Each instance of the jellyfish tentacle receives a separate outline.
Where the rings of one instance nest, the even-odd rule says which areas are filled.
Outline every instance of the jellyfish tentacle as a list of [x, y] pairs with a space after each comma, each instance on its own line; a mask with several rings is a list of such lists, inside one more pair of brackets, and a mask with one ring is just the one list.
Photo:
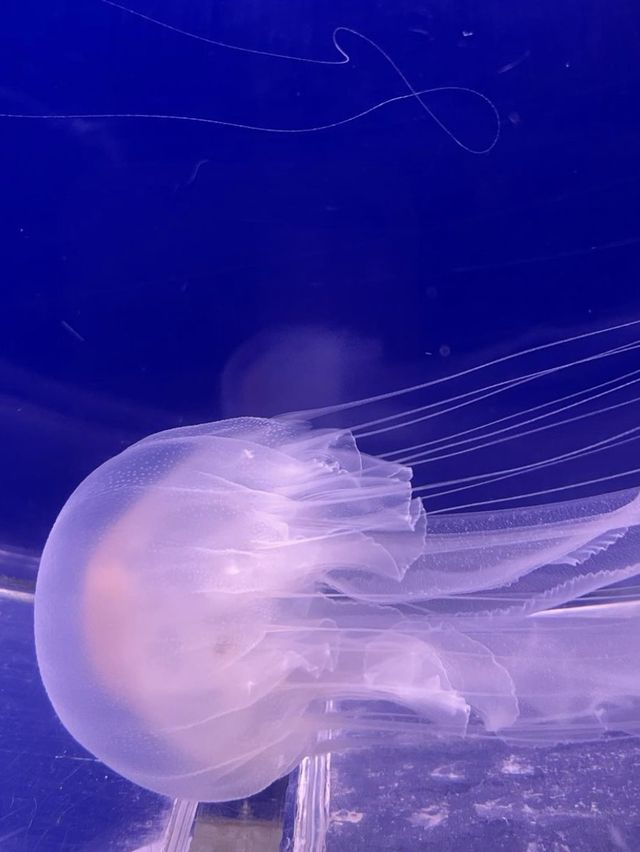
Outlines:
[[[465, 429], [448, 433], [439, 437], [380, 454], [382, 458], [395, 460], [407, 464], [413, 460], [415, 450], [415, 458], [420, 457], [419, 451], [434, 453], [486, 437], [519, 427], [562, 412], [576, 406], [590, 403], [601, 396], [616, 392], [638, 382], [640, 378], [631, 378], [640, 375], [640, 370], [635, 369], [615, 377], [580, 390], [520, 410]], [[543, 411], [544, 414], [512, 424], [494, 432], [478, 435], [473, 434], [520, 418], [527, 418], [537, 411]], [[560, 406], [547, 412], [543, 410], [582, 396], [586, 396], [567, 406]], [[609, 389], [603, 394], [592, 393], [603, 388]], [[629, 382], [622, 381], [629, 378]]]
[[[633, 331], [640, 323], [640, 319], [635, 319], [598, 328], [517, 350], [452, 373], [402, 388], [329, 406], [297, 412], [292, 416], [297, 420], [302, 419], [311, 422], [336, 413], [353, 409], [358, 409], [370, 404], [406, 396], [469, 376], [499, 366], [519, 361], [527, 357], [541, 353], [546, 353], [571, 344], [597, 340], [603, 335], [619, 332]], [[613, 348], [610, 352], [627, 351], [637, 348], [638, 342], [634, 340], [632, 343]], [[352, 424], [351, 429], [355, 433], [358, 427]]]
[[[522, 429], [522, 427], [559, 414], [578, 406], [590, 404], [599, 397], [617, 392], [640, 381], [639, 377], [630, 382], [621, 384], [602, 392], [554, 410], [506, 427], [484, 434], [430, 449], [396, 459], [399, 463], [408, 464], [414, 467], [418, 464], [430, 463], [476, 451], [486, 449], [508, 441], [515, 440], [572, 423], [591, 418], [640, 402], [640, 395], [591, 410], [530, 429]], [[457, 451], [453, 448], [475, 441], [481, 442]], [[520, 431], [504, 436], [504, 432], [510, 432], [516, 429]], [[477, 428], [486, 428], [486, 425]]]
[[[499, 469], [485, 473], [473, 475], [452, 480], [433, 483], [416, 488], [415, 492], [434, 492], [427, 495], [432, 498], [466, 490], [470, 488], [514, 477], [528, 472], [550, 467], [581, 458], [632, 442], [640, 438], [640, 425], [634, 427], [566, 452], [551, 456], [539, 461], [510, 468]], [[445, 490], [442, 486], [462, 486]], [[616, 476], [622, 476], [628, 473], [623, 471]], [[512, 499], [520, 499], [518, 495], [514, 495]], [[574, 484], [564, 487], [576, 487]]]
[[[472, 389], [445, 399], [423, 405], [362, 423], [352, 427], [354, 435], [360, 439], [382, 434], [415, 425], [430, 419], [444, 415], [528, 383], [580, 366], [625, 353], [634, 351], [640, 347], [640, 341], [616, 347], [556, 365], [492, 383], [484, 387]], [[409, 417], [413, 414], [419, 414], [419, 417]], [[371, 430], [370, 426], [380, 426]], [[425, 415], [423, 411], [432, 412]], [[457, 405], [450, 404], [457, 401]], [[448, 407], [438, 408], [443, 405]]]

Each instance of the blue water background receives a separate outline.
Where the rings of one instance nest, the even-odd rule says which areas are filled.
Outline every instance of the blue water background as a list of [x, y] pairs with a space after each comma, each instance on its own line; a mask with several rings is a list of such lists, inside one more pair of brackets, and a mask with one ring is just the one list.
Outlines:
[[[10, 495], [1, 517], [3, 538], [39, 547], [59, 505], [79, 478], [117, 446], [151, 429], [218, 416], [220, 373], [238, 347], [262, 331], [284, 325], [317, 325], [379, 340], [386, 359], [417, 361], [448, 346], [451, 361], [498, 341], [515, 341], [535, 327], [558, 329], [634, 316], [640, 301], [638, 268], [640, 260], [638, 41], [640, 17], [632, 5], [557, 3], [395, 3], [288, 4], [147, 2], [136, 9], [194, 33], [257, 49], [327, 60], [339, 58], [330, 38], [335, 26], [350, 26], [382, 46], [416, 88], [467, 85], [490, 97], [502, 117], [500, 138], [490, 155], [472, 155], [457, 145], [412, 101], [399, 102], [335, 130], [296, 135], [254, 132], [182, 122], [143, 120], [44, 121], [3, 120], [0, 136], [3, 306], [0, 333], [4, 389], [17, 404], [3, 412], [0, 473]], [[5, 4], [0, 39], [0, 100], [6, 113], [160, 112], [282, 127], [306, 127], [340, 119], [407, 90], [388, 64], [369, 45], [347, 34], [340, 38], [353, 63], [327, 67], [217, 48], [161, 28], [96, 0], [49, 3], [22, 0]], [[426, 100], [465, 145], [480, 148], [492, 139], [493, 115], [479, 99], [445, 92]]]

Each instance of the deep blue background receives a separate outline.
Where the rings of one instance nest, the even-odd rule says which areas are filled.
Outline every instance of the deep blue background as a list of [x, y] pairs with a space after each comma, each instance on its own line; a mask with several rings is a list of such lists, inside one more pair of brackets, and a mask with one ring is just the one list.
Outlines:
[[[3, 541], [38, 549], [62, 501], [81, 477], [124, 444], [154, 429], [221, 416], [221, 377], [235, 351], [257, 335], [288, 327], [309, 327], [376, 342], [377, 360], [429, 366], [448, 352], [450, 367], [496, 343], [510, 346], [537, 328], [563, 331], [636, 316], [640, 301], [640, 97], [640, 15], [632, 2], [546, 0], [536, 3], [473, 2], [281, 3], [137, 0], [136, 10], [199, 35], [239, 46], [327, 61], [340, 59], [330, 39], [336, 25], [358, 30], [386, 50], [416, 88], [466, 85], [493, 100], [502, 121], [500, 140], [489, 155], [474, 155], [455, 144], [411, 99], [334, 129], [306, 134], [273, 134], [185, 122], [136, 119], [66, 120], [0, 119], [1, 380], [3, 395], [0, 474], [5, 484], [1, 528]], [[0, 33], [0, 112], [25, 114], [156, 113], [195, 116], [275, 127], [305, 127], [336, 121], [407, 90], [375, 49], [348, 33], [339, 40], [353, 61], [347, 65], [303, 63], [217, 47], [162, 28], [97, 0], [11, 0], [3, 5]], [[487, 145], [493, 133], [492, 112], [478, 99], [450, 92], [427, 96], [427, 103], [467, 147]]]

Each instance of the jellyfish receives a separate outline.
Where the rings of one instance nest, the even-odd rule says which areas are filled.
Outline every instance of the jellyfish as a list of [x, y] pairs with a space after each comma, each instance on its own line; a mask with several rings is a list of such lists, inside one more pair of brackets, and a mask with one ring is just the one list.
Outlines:
[[[332, 407], [267, 418], [247, 416], [162, 431], [135, 443], [91, 473], [63, 506], [44, 548], [36, 587], [35, 634], [39, 667], [50, 701], [69, 732], [101, 761], [137, 784], [171, 797], [222, 802], [251, 795], [293, 770], [305, 756], [395, 742], [408, 746], [435, 737], [498, 738], [531, 745], [587, 741], [607, 734], [637, 735], [640, 721], [640, 597], [640, 487], [607, 490], [618, 475], [636, 475], [638, 468], [589, 478], [597, 492], [565, 500], [559, 487], [504, 497], [497, 508], [474, 499], [448, 511], [434, 510], [412, 474], [434, 443], [426, 440], [378, 454], [365, 451], [366, 435], [408, 424], [422, 431], [433, 402], [346, 427], [330, 423], [337, 413], [358, 417], [371, 398]], [[615, 423], [615, 407], [605, 397], [640, 380], [636, 370], [484, 424], [482, 430], [450, 428], [447, 448], [465, 462], [464, 441], [479, 441], [499, 455], [501, 441], [583, 419], [594, 413]], [[636, 339], [532, 369], [445, 398], [446, 412], [570, 368], [637, 351]], [[533, 463], [543, 469], [631, 442], [638, 426]], [[509, 367], [574, 340], [599, 341], [608, 328], [494, 359]], [[520, 475], [527, 465], [482, 476], [483, 483]], [[454, 490], [477, 485], [477, 476], [462, 477]], [[376, 397], [404, 400], [413, 387]], [[430, 400], [441, 380], [419, 386]], [[464, 371], [474, 379], [487, 364]]]

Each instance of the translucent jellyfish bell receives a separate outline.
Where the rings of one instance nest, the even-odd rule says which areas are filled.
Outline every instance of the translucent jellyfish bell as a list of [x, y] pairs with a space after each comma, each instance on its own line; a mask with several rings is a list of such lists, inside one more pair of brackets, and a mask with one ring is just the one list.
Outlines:
[[[412, 491], [410, 466], [362, 453], [349, 429], [315, 428], [296, 420], [243, 418], [161, 432], [135, 444], [91, 474], [69, 499], [55, 524], [43, 554], [36, 592], [36, 647], [43, 680], [54, 707], [69, 731], [102, 761], [140, 785], [174, 797], [214, 801], [250, 796], [295, 767], [306, 754], [363, 746], [397, 734], [411, 741], [423, 736], [501, 736], [534, 743], [591, 738], [608, 728], [636, 733], [640, 719], [639, 630], [640, 605], [633, 582], [640, 569], [640, 501], [638, 489], [543, 506], [428, 517]], [[388, 702], [407, 711], [404, 715], [386, 710]]]
[[43, 554], [37, 591], [36, 635], [39, 664], [51, 701], [70, 732], [105, 762], [142, 785], [177, 797], [226, 800], [253, 793], [292, 768], [311, 750], [318, 723], [311, 708], [334, 691], [323, 682], [342, 677], [348, 694], [363, 695], [367, 686], [350, 653], [345, 657], [336, 626], [328, 620], [334, 604], [314, 592], [336, 569], [378, 572], [395, 580], [420, 553], [425, 533], [421, 503], [411, 500], [408, 469], [361, 457], [350, 434], [264, 420], [243, 419], [164, 432], [141, 441], [95, 471], [75, 492], [59, 516]]

